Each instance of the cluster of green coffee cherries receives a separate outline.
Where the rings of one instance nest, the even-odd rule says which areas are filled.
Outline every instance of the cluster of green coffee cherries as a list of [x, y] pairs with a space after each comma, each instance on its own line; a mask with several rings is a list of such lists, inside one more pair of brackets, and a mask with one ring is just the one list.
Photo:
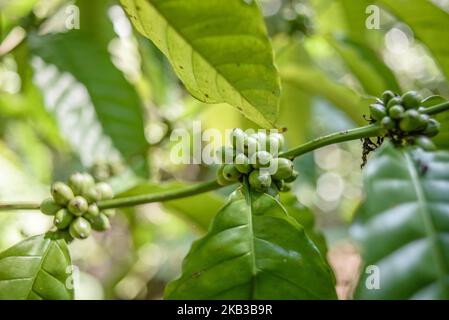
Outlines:
[[68, 183], [58, 182], [53, 183], [51, 187], [51, 192], [52, 198], [45, 199], [40, 206], [41, 212], [47, 215], [54, 216], [53, 224], [60, 231], [67, 231], [72, 238], [81, 239], [86, 239], [91, 233], [92, 229], [98, 231], [104, 231], [110, 228], [110, 224], [109, 219], [115, 214], [115, 210], [111, 209], [100, 211], [96, 203], [101, 200], [107, 200], [113, 198], [113, 191], [109, 184], [103, 182], [95, 183], [94, 179], [90, 174], [84, 173], [76, 173], [70, 176]]
[[435, 150], [435, 146], [430, 138], [434, 137], [439, 133], [440, 123], [423, 112], [426, 108], [422, 105], [423, 97], [418, 93], [414, 91], [410, 91], [400, 96], [390, 91], [385, 91], [380, 99], [376, 99], [376, 103], [370, 105], [370, 109], [371, 117], [374, 122], [380, 122], [381, 127], [386, 130], [386, 136], [389, 136], [395, 143], [410, 143], [415, 144], [428, 151]]
[[217, 180], [220, 185], [228, 185], [237, 182], [243, 182], [244, 178], [246, 177], [250, 187], [260, 192], [265, 192], [273, 195], [277, 195], [279, 191], [289, 191], [290, 187], [289, 183], [293, 182], [299, 174], [294, 170], [292, 161], [278, 156], [284, 145], [284, 138], [282, 134], [278, 133], [268, 133], [264, 131], [258, 131], [257, 133], [247, 134], [241, 129], [236, 128], [232, 130], [231, 135], [232, 146], [223, 146], [217, 153], [218, 158], [222, 163], [217, 172]]

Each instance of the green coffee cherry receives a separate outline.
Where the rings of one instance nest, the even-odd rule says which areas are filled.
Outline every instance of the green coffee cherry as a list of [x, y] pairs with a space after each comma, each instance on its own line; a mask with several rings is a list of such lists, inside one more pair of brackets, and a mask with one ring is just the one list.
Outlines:
[[259, 151], [252, 155], [250, 159], [250, 162], [253, 167], [256, 168], [268, 167], [270, 164], [270, 162], [273, 158], [271, 154], [269, 152], [265, 151]]
[[235, 166], [237, 170], [241, 173], [246, 174], [248, 174], [252, 169], [249, 159], [243, 154], [238, 154], [235, 159]]
[[61, 205], [57, 204], [53, 199], [54, 198], [49, 198], [44, 200], [43, 200], [40, 206], [40, 209], [43, 214], [52, 216], [56, 214], [56, 212], [62, 208]]
[[91, 231], [91, 227], [90, 223], [86, 219], [82, 217], [77, 217], [70, 225], [69, 232], [72, 237], [74, 238], [81, 239], [85, 239], [90, 235]]
[[223, 169], [223, 175], [225, 179], [229, 181], [234, 182], [238, 181], [241, 175], [241, 173], [239, 172], [234, 164], [226, 164]]
[[435, 145], [429, 137], [425, 136], [420, 136], [416, 138], [415, 143], [424, 150], [427, 151], [434, 151], [437, 149]]
[[424, 130], [427, 126], [430, 119], [430, 116], [426, 114], [420, 114], [419, 119], [418, 117], [419, 123], [419, 125], [417, 129]]
[[90, 221], [99, 215], [100, 213], [98, 206], [95, 204], [90, 204], [86, 212], [83, 216], [85, 218], [89, 220]]
[[402, 105], [402, 99], [399, 97], [395, 97], [391, 99], [390, 99], [386, 106], [386, 107], [388, 110], [392, 107], [396, 105]]
[[91, 220], [91, 228], [97, 231], [104, 231], [109, 229], [110, 227], [110, 222], [107, 216], [102, 213], [95, 217]]
[[284, 180], [274, 180], [274, 184], [277, 188], [279, 191], [283, 191], [284, 190], [285, 184]]
[[292, 174], [288, 179], [287, 177], [284, 181], [287, 183], [290, 183], [295, 181], [299, 174], [298, 171], [294, 170], [293, 170]]
[[60, 209], [55, 215], [54, 220], [53, 222], [56, 227], [60, 230], [67, 228], [70, 224], [73, 221], [74, 217], [67, 209]]
[[233, 148], [238, 150], [243, 151], [244, 149], [245, 142], [247, 139], [248, 138], [246, 134], [242, 129], [236, 128], [232, 130], [231, 137]]
[[51, 189], [51, 193], [56, 203], [62, 205], [67, 205], [68, 202], [74, 198], [74, 195], [70, 187], [65, 184], [61, 182], [56, 182], [52, 185]]
[[223, 146], [218, 150], [217, 151], [217, 157], [221, 162], [222, 163], [232, 163], [233, 160], [235, 156], [235, 152], [234, 148], [227, 146]]
[[104, 182], [100, 182], [95, 185], [95, 188], [99, 194], [101, 200], [107, 200], [112, 199], [114, 195], [113, 192], [113, 191], [109, 184], [108, 184]]
[[245, 151], [247, 156], [249, 157], [255, 153], [260, 149], [259, 146], [258, 139], [253, 136], [249, 136], [247, 139], [245, 147]]
[[423, 132], [426, 136], [431, 137], [437, 136], [440, 130], [440, 124], [437, 120], [433, 119], [429, 119], [427, 126], [424, 130]]
[[384, 117], [381, 122], [381, 127], [386, 130], [390, 130], [395, 128], [395, 123], [391, 118], [387, 116], [388, 117]]
[[278, 141], [279, 147], [279, 151], [281, 151], [285, 144], [285, 139], [283, 135], [279, 133], [274, 133], [270, 135], [270, 138], [273, 137], [277, 139]]
[[261, 192], [266, 191], [271, 184], [272, 180], [270, 175], [267, 173], [262, 173], [258, 170], [253, 170], [249, 176], [249, 182], [250, 186], [256, 190]]
[[418, 111], [414, 109], [408, 109], [404, 114], [404, 118], [400, 121], [399, 125], [401, 130], [405, 132], [410, 132], [414, 130], [420, 126], [420, 115]]
[[116, 212], [116, 210], [114, 209], [104, 209], [102, 213], [109, 218], [111, 218], [115, 216]]
[[369, 106], [370, 110], [371, 116], [374, 120], [379, 121], [387, 115], [387, 113], [386, 109], [383, 105], [379, 104], [372, 104]]
[[420, 94], [415, 91], [410, 91], [406, 93], [402, 96], [403, 107], [404, 105], [405, 109], [418, 109], [423, 98]]
[[224, 176], [223, 170], [226, 165], [227, 164], [224, 164], [220, 165], [216, 173], [216, 175], [217, 181], [219, 185], [224, 186], [231, 184], [233, 182], [228, 181]]
[[88, 203], [93, 203], [97, 202], [101, 200], [101, 195], [99, 190], [95, 187], [92, 187], [84, 193], [86, 199]]
[[405, 109], [400, 105], [394, 105], [396, 106], [392, 106], [389, 110], [389, 116], [393, 119], [397, 120], [402, 118], [404, 115]]
[[72, 190], [75, 195], [80, 195], [84, 192], [83, 191], [85, 180], [84, 174], [80, 173], [75, 173], [70, 176], [68, 184], [69, 186]]
[[293, 168], [293, 162], [285, 158], [274, 158], [271, 163], [271, 167], [275, 167], [276, 171], [272, 176], [275, 180], [282, 180], [290, 178], [293, 174], [294, 169]]
[[385, 106], [386, 105], [387, 105], [390, 100], [395, 97], [397, 96], [392, 92], [393, 91], [388, 90], [386, 91], [382, 94], [382, 100]]
[[70, 201], [68, 205], [68, 209], [73, 215], [78, 216], [82, 216], [88, 209], [88, 203], [84, 198], [80, 196], [76, 196]]

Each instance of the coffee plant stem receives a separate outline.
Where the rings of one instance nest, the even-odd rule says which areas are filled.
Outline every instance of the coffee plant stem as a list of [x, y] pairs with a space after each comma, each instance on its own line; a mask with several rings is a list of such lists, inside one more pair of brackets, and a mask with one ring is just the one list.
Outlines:
[[37, 210], [40, 208], [40, 204], [36, 203], [30, 203], [24, 202], [22, 203], [0, 203], [0, 211], [22, 210]]
[[442, 103], [428, 108], [421, 112], [430, 115], [438, 114], [439, 113], [449, 110], [449, 101]]
[[99, 200], [98, 205], [99, 209], [106, 209], [113, 208], [126, 207], [138, 205], [155, 202], [161, 202], [180, 198], [187, 197], [206, 192], [221, 188], [222, 186], [215, 180], [211, 180], [191, 186], [174, 190], [156, 193], [133, 196], [108, 200], [100, 201]]
[[[207, 192], [218, 189], [223, 187], [215, 180], [211, 180], [188, 187], [158, 193], [154, 193], [100, 201], [97, 206], [101, 209], [107, 209], [112, 208], [127, 207], [149, 203], [167, 201], [191, 196]], [[337, 143], [382, 135], [382, 130], [378, 125], [373, 124], [365, 126], [338, 132], [323, 136], [279, 154], [280, 157], [293, 159], [297, 157], [325, 146]], [[39, 210], [40, 204], [23, 202], [25, 203], [0, 203], [0, 211], [23, 210]], [[427, 108], [423, 113], [431, 115], [437, 114], [449, 110], [449, 101], [435, 106]]]
[[346, 130], [330, 134], [329, 135], [320, 137], [297, 147], [289, 150], [279, 155], [280, 157], [289, 158], [294, 158], [322, 147], [333, 144], [348, 141], [364, 138], [378, 136], [381, 134], [382, 130], [378, 125], [373, 124], [353, 129]]

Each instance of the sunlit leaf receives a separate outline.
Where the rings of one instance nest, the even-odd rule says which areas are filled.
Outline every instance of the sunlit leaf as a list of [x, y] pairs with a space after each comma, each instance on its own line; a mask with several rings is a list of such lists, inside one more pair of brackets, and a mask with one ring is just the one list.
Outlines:
[[237, 108], [252, 121], [264, 127], [273, 127], [277, 118], [280, 87], [277, 72], [274, 66], [272, 50], [258, 6], [255, 1], [230, 0], [226, 1], [214, 0], [167, 1], [163, 0], [122, 0], [121, 2], [138, 31], [153, 41], [156, 45], [169, 59], [176, 73], [193, 96], [202, 101], [209, 103], [218, 103], [225, 102]]

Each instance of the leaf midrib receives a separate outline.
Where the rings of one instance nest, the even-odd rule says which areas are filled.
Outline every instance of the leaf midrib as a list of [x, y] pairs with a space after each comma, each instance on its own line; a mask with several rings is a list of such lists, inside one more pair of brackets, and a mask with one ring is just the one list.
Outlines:
[[255, 237], [253, 229], [253, 216], [252, 201], [250, 189], [248, 180], [244, 177], [244, 184], [245, 196], [248, 208], [247, 212], [248, 214], [248, 228], [250, 240], [251, 265], [251, 271], [252, 275], [250, 296], [249, 299], [253, 300], [254, 296], [254, 293], [256, 289], [256, 278], [258, 271], [256, 260], [255, 245]]
[[43, 239], [46, 243], [43, 255], [42, 255], [36, 272], [34, 276], [32, 279], [30, 288], [28, 292], [27, 299], [29, 299], [30, 293], [33, 292], [34, 292], [40, 296], [41, 296], [39, 293], [35, 292], [34, 287], [35, 282], [39, 273], [42, 268], [45, 261], [50, 250], [51, 241], [47, 239]]
[[[266, 123], [264, 126], [269, 125], [268, 127], [272, 127], [274, 125], [269, 120], [265, 118], [261, 112], [250, 102], [246, 96], [242, 93], [230, 82], [228, 78], [223, 75], [219, 70], [215, 68], [211, 62], [202, 54], [201, 54], [193, 44], [187, 40], [184, 34], [176, 28], [175, 28], [173, 24], [161, 11], [158, 7], [153, 4], [151, 0], [145, 2], [153, 8], [166, 23], [176, 34], [185, 43], [191, 48], [192, 52], [196, 54], [213, 70], [223, 79], [224, 79], [231, 88], [237, 92], [242, 101], [246, 101], [247, 104], [257, 112], [259, 113]], [[134, 5], [135, 10], [136, 14], [139, 18], [140, 24], [145, 31], [149, 34], [144, 23], [142, 23], [143, 19], [142, 19], [140, 14], [140, 10], [138, 10], [136, 5]], [[171, 56], [168, 41], [166, 38], [167, 46], [167, 54]], [[200, 86], [196, 79], [195, 72], [193, 72], [193, 76], [198, 87]], [[221, 97], [221, 94], [217, 83], [217, 92]], [[193, 70], [193, 62], [192, 64], [192, 72]]]
[[435, 257], [439, 284], [442, 290], [448, 292], [448, 287], [446, 283], [446, 279], [449, 269], [445, 261], [443, 248], [438, 240], [436, 227], [428, 207], [424, 191], [421, 185], [417, 170], [413, 161], [407, 152], [402, 152], [406, 163], [406, 168], [409, 173], [417, 197], [417, 201], [420, 208], [419, 213], [421, 213], [424, 223], [424, 227], [431, 246], [432, 252]]

